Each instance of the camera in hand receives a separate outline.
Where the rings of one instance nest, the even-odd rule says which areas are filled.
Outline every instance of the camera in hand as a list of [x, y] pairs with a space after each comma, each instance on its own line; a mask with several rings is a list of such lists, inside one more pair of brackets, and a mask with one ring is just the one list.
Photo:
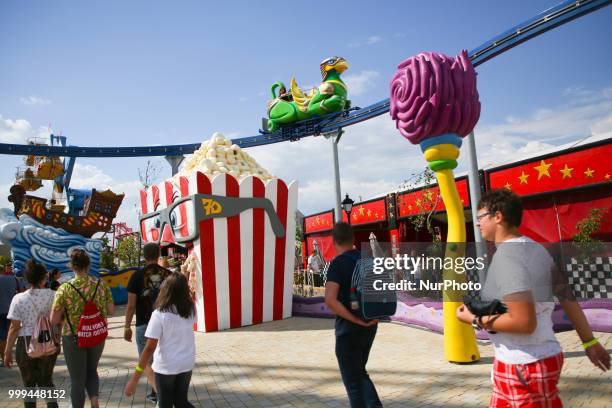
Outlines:
[[486, 301], [473, 297], [467, 296], [463, 299], [465, 304], [471, 313], [478, 317], [502, 314], [507, 312], [507, 307], [498, 299]]

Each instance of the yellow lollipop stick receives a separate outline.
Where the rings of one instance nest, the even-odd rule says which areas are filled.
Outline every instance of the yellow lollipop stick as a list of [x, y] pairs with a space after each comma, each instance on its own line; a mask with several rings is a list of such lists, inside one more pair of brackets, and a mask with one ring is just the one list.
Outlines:
[[[423, 154], [433, 170], [434, 170], [442, 198], [446, 207], [448, 224], [447, 244], [445, 258], [456, 258], [465, 256], [465, 246], [466, 236], [464, 213], [455, 182], [453, 170], [457, 164], [456, 160], [459, 155], [459, 148], [452, 144], [439, 144], [426, 147]], [[463, 304], [459, 300], [466, 294], [456, 290], [444, 290], [443, 297], [444, 351], [446, 360], [456, 363], [465, 363], [478, 361], [480, 357], [473, 327], [459, 321], [456, 316], [456, 309]], [[453, 269], [444, 269], [443, 274], [443, 279], [462, 283], [466, 282], [466, 274], [457, 274]]]

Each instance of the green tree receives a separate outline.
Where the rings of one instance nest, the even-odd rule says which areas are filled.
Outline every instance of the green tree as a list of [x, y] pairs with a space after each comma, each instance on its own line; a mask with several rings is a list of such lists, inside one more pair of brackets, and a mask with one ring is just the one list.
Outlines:
[[[438, 243], [439, 237], [435, 232], [431, 222], [431, 216], [438, 206], [441, 200], [441, 195], [437, 192], [428, 192], [423, 194], [414, 204], [419, 212], [409, 217], [409, 219], [416, 232], [425, 227], [429, 233], [433, 236], [433, 241]], [[428, 166], [422, 172], [413, 174], [399, 186], [399, 190], [410, 191], [422, 189], [425, 190], [431, 187], [435, 187], [435, 174]]]
[[10, 257], [4, 256], [0, 256], [0, 273], [4, 271], [6, 267], [12, 265], [12, 260]]
[[115, 256], [110, 246], [108, 237], [105, 236], [101, 238], [103, 248], [100, 257], [100, 268], [106, 269], [110, 271], [117, 271], [117, 266], [115, 262]]
[[121, 266], [125, 267], [138, 266], [140, 253], [139, 243], [137, 239], [134, 235], [131, 235], [126, 237], [122, 238], [118, 245], [116, 250]]
[[574, 235], [573, 240], [574, 244], [578, 251], [578, 257], [581, 262], [587, 262], [590, 256], [603, 250], [604, 246], [600, 239], [593, 238], [593, 235], [597, 233], [601, 230], [601, 226], [603, 219], [606, 214], [607, 210], [599, 208], [592, 208], [587, 217], [577, 222], [576, 227], [577, 233]]

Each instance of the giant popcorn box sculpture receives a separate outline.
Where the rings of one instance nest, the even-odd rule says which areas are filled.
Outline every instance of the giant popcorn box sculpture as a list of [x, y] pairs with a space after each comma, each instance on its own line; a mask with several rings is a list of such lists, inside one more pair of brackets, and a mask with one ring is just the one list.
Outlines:
[[196, 331], [209, 332], [291, 317], [295, 239], [295, 214], [297, 203], [297, 181], [288, 185], [282, 180], [274, 178], [258, 166], [253, 159], [219, 134], [215, 134], [212, 139], [204, 144], [186, 164], [183, 171], [172, 179], [153, 186], [147, 191], [141, 191], [141, 218], [140, 225], [143, 241], [178, 244], [189, 248], [191, 258], [195, 259], [195, 298], [198, 317]]

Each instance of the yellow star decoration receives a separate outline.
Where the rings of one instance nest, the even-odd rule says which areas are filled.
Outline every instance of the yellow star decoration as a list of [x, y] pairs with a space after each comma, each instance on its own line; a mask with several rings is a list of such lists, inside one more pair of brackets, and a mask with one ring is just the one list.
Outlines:
[[573, 168], [569, 168], [566, 163], [564, 167], [564, 168], [559, 171], [563, 174], [562, 179], [569, 178], [573, 177], [572, 176], [571, 172], [573, 171]]
[[587, 178], [593, 178], [594, 176], [593, 177], [594, 170], [593, 170], [588, 167], [586, 171], [584, 173]]
[[355, 221], [356, 220], [358, 216], [357, 213], [353, 213], [353, 217]]
[[505, 189], [506, 187], [506, 189], [511, 191], [512, 190], [511, 185], [508, 181], [504, 186]]
[[534, 167], [534, 169], [538, 171], [538, 180], [539, 180], [544, 176], [551, 177], [549, 172], [549, 168], [552, 166], [552, 162], [547, 164], [544, 160], [541, 160], [541, 162], [539, 166]]
[[428, 200], [432, 200], [432, 192], [430, 191], [426, 193], [425, 196], [426, 196]]
[[377, 212], [374, 214], [376, 219], [380, 218], [379, 217], [378, 212]]
[[607, 180], [611, 179], [610, 178], [610, 174], [607, 174], [603, 177]]
[[361, 216], [365, 215], [364, 214], [365, 208], [362, 206], [361, 205], [358, 209]]
[[320, 223], [320, 218], [318, 217], [316, 217], [316, 224], [319, 225]]
[[421, 206], [421, 200], [419, 199], [416, 200], [416, 205], [419, 206]]
[[370, 212], [372, 211], [368, 209], [367, 214], [368, 217], [370, 217], [372, 212]]
[[408, 210], [412, 210], [412, 205], [408, 205]]
[[527, 178], [528, 180], [529, 175], [524, 173], [524, 171], [522, 171], [520, 176], [517, 178], [520, 180], [520, 184], [528, 184]]

